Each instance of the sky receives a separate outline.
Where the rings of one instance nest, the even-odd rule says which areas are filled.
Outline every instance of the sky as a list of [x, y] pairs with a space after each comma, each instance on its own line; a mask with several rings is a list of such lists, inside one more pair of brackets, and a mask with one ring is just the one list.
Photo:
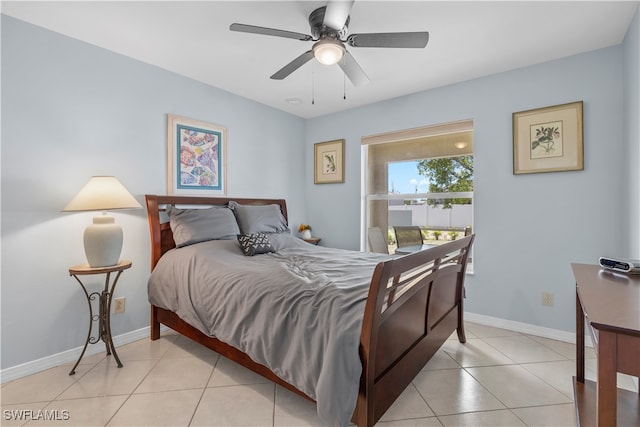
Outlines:
[[389, 163], [388, 168], [388, 187], [389, 191], [395, 190], [396, 193], [409, 194], [416, 193], [416, 185], [418, 193], [424, 193], [428, 192], [429, 182], [426, 177], [419, 175], [417, 167], [418, 161], [407, 161], [405, 162], [399, 162]]

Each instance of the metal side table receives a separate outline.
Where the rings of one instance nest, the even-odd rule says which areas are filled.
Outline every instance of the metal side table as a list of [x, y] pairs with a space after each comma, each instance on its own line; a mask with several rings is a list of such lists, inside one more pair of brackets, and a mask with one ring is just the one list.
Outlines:
[[[87, 264], [73, 266], [69, 268], [69, 274], [77, 280], [85, 294], [89, 307], [89, 331], [82, 351], [76, 363], [68, 375], [74, 375], [76, 368], [80, 362], [87, 348], [88, 344], [94, 344], [100, 341], [105, 343], [107, 356], [113, 354], [119, 368], [123, 366], [116, 352], [112, 339], [110, 323], [110, 315], [112, 296], [121, 273], [132, 266], [131, 261], [123, 260], [114, 266], [102, 267], [91, 267]], [[98, 274], [106, 274], [104, 290], [89, 293], [84, 285], [78, 276], [89, 275], [96, 275]], [[98, 297], [99, 305], [99, 310], [98, 314], [94, 314], [91, 302], [95, 300]], [[93, 321], [98, 321], [98, 336], [92, 337]], [[117, 273], [110, 287], [111, 273]]]

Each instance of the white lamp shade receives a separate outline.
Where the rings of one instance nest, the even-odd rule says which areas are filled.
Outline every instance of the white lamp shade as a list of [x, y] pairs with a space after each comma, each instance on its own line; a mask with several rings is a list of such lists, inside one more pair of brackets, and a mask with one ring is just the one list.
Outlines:
[[[109, 176], [94, 176], [62, 211], [86, 211], [143, 208], [137, 201], [115, 177]], [[122, 228], [116, 223], [113, 217], [106, 214], [93, 217], [93, 223], [86, 228], [84, 234], [84, 240], [85, 254], [90, 267], [105, 267], [117, 264], [122, 250], [123, 234]]]
[[103, 210], [122, 209], [143, 208], [138, 202], [116, 178], [112, 176], [94, 176], [88, 182], [62, 211], [82, 211]]

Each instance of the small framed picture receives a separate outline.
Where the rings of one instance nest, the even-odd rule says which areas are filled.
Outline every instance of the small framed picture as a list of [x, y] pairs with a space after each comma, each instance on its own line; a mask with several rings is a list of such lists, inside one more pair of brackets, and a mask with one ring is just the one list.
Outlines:
[[513, 113], [513, 173], [518, 174], [583, 170], [583, 101]]
[[344, 155], [345, 147], [343, 138], [338, 140], [318, 143], [314, 145], [314, 184], [339, 183], [344, 183]]
[[167, 167], [168, 185], [167, 194], [220, 195], [226, 195], [226, 128], [222, 126], [168, 114], [168, 163]]

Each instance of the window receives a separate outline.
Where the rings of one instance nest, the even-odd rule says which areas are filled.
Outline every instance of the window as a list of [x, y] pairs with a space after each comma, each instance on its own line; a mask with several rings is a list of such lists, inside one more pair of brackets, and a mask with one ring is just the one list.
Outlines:
[[366, 221], [365, 231], [370, 227], [379, 227], [387, 236], [391, 254], [396, 248], [393, 226], [420, 226], [425, 244], [440, 244], [470, 233], [473, 226], [473, 133], [471, 120], [373, 136], [363, 138], [363, 153], [366, 160], [364, 209]]

